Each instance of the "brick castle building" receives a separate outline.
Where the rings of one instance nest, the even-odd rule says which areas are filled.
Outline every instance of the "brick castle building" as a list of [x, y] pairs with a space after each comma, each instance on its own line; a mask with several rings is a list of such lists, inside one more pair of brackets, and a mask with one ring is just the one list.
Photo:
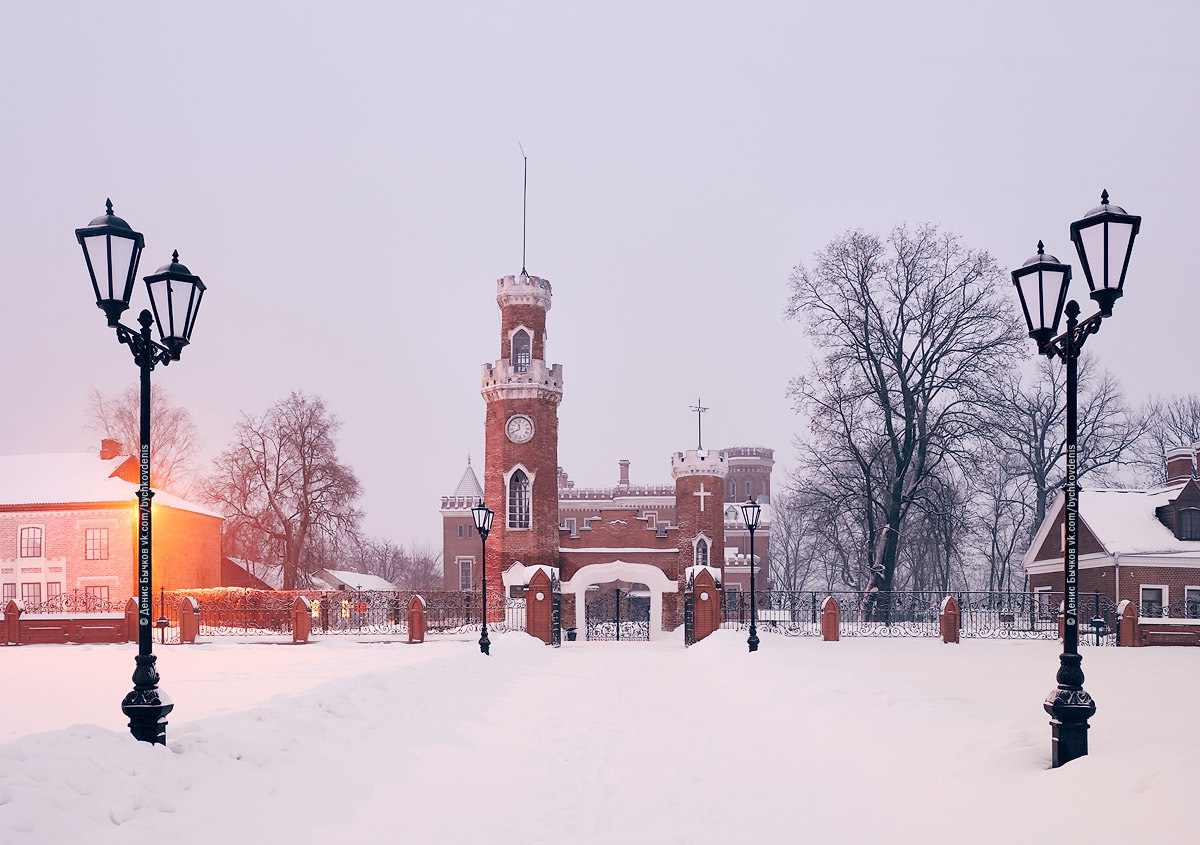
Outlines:
[[553, 292], [549, 281], [523, 273], [497, 280], [497, 302], [501, 312], [500, 358], [483, 366], [481, 392], [486, 405], [484, 480], [482, 486], [469, 463], [454, 494], [442, 498], [445, 589], [478, 589], [480, 544], [469, 509], [483, 500], [496, 514], [487, 544], [488, 591], [518, 593], [536, 570], [552, 572], [561, 582], [564, 598], [562, 626], [583, 628], [588, 602], [618, 586], [648, 604], [650, 637], [680, 622], [679, 593], [689, 567], [706, 565], [728, 589], [749, 589], [749, 533], [735, 504], [753, 496], [764, 508], [755, 539], [756, 583], [765, 589], [769, 558], [770, 490], [773, 451], [756, 447], [679, 451], [669, 458], [671, 482], [647, 485], [631, 484], [628, 461], [619, 461], [616, 484], [594, 488], [579, 488], [558, 465], [558, 406], [563, 397], [563, 367], [546, 363], [546, 320]]

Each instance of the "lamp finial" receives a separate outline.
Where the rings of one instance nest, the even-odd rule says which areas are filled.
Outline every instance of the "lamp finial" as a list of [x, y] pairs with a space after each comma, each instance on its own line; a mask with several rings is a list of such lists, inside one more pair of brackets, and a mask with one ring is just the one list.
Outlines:
[[109, 216], [113, 215], [113, 205], [109, 197], [106, 201], [106, 212]]
[[1102, 205], [1106, 205], [1109, 204], [1109, 195], [1106, 189], [1102, 189], [1101, 200]]
[[177, 250], [174, 250], [172, 256], [172, 263], [178, 263], [178, 259], [179, 255]]
[[1037, 250], [1039, 255], [1044, 255], [1044, 245], [1041, 239], [1037, 245]]

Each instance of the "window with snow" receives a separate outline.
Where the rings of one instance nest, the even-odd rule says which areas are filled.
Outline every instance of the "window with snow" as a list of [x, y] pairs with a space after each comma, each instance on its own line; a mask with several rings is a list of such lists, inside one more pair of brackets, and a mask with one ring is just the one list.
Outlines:
[[21, 558], [36, 558], [42, 556], [43, 540], [43, 532], [41, 527], [22, 527], [19, 533], [19, 553]]
[[12, 583], [4, 583], [2, 587], [2, 598], [5, 604], [10, 600], [16, 599], [16, 582]]
[[708, 542], [703, 538], [698, 538], [695, 548], [695, 565], [700, 566], [708, 566], [709, 554]]
[[462, 591], [470, 591], [472, 588], [472, 560], [468, 558], [464, 559], [459, 559], [459, 566], [460, 582], [459, 589]]
[[530, 483], [527, 475], [522, 470], [518, 469], [510, 476], [508, 494], [508, 527], [512, 529], [530, 529]]
[[512, 366], [517, 373], [527, 372], [531, 358], [530, 335], [522, 328], [514, 334], [512, 340]]

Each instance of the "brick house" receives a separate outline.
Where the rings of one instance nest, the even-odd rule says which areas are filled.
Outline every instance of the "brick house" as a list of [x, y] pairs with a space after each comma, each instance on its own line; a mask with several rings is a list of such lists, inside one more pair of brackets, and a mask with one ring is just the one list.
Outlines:
[[[1200, 486], [1195, 473], [1196, 447], [1171, 450], [1167, 455], [1167, 479], [1161, 486], [1145, 489], [1080, 490], [1079, 561], [1081, 597], [1098, 592], [1115, 604], [1127, 599], [1138, 605], [1141, 617], [1200, 617]], [[1060, 593], [1063, 589], [1064, 495], [1059, 492], [1023, 561], [1032, 592]]]
[[[100, 599], [118, 602], [137, 595], [136, 568], [138, 463], [136, 457], [119, 454], [119, 445], [106, 440], [99, 455], [84, 453], [0, 456], [0, 589], [3, 599], [16, 598], [32, 606], [65, 592], [80, 590]], [[221, 573], [221, 516], [167, 492], [156, 491], [152, 503], [153, 586], [168, 589], [219, 586]]]
[[755, 539], [756, 577], [761, 588], [768, 587], [772, 450], [756, 447], [681, 451], [669, 457], [670, 482], [632, 484], [629, 460], [619, 460], [616, 484], [592, 488], [577, 487], [558, 464], [558, 405], [563, 396], [563, 366], [546, 362], [546, 318], [553, 294], [549, 281], [522, 273], [497, 280], [497, 301], [501, 314], [500, 359], [483, 365], [481, 392], [486, 404], [484, 481], [481, 486], [469, 464], [454, 495], [441, 498], [446, 589], [475, 589], [480, 585], [476, 565], [481, 542], [473, 526], [469, 509], [482, 500], [496, 512], [488, 544], [488, 591], [518, 592], [534, 571], [552, 571], [575, 600], [563, 606], [563, 627], [582, 627], [587, 603], [600, 593], [618, 588], [649, 607], [651, 637], [676, 626], [680, 620], [679, 586], [689, 566], [719, 566], [724, 585], [749, 589], [749, 534], [737, 504], [752, 496], [764, 507]]

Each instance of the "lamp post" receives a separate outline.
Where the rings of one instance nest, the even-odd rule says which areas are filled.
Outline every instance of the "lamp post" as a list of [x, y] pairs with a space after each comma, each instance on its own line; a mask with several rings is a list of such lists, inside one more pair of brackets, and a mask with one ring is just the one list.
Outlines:
[[[109, 327], [115, 329], [119, 342], [128, 346], [140, 371], [140, 429], [138, 511], [138, 653], [133, 677], [134, 689], [123, 698], [122, 709], [128, 718], [132, 736], [141, 741], [165, 745], [166, 717], [174, 705], [158, 687], [159, 678], [152, 649], [152, 573], [150, 459], [150, 412], [151, 398], [150, 373], [157, 364], [167, 365], [179, 358], [190, 337], [206, 285], [179, 262], [175, 251], [171, 262], [145, 278], [151, 310], [142, 310], [137, 320], [141, 330], [130, 329], [118, 321], [128, 307], [144, 241], [143, 236], [113, 214], [111, 201], [106, 201], [106, 212], [75, 232], [83, 251], [98, 307], [105, 312]], [[152, 337], [151, 326], [157, 322], [159, 341]]]
[[761, 507], [755, 500], [749, 500], [740, 506], [750, 534], [750, 634], [748, 640], [749, 652], [756, 652], [760, 643], [757, 635], [756, 622], [755, 573], [754, 535], [758, 525], [761, 513]]
[[481, 577], [482, 599], [482, 632], [479, 641], [480, 650], [485, 655], [490, 655], [490, 642], [488, 637], [487, 618], [486, 542], [493, 520], [494, 512], [481, 502], [471, 509], [475, 526], [481, 537]]
[[[1111, 316], [1114, 302], [1122, 296], [1128, 261], [1142, 219], [1109, 202], [1107, 190], [1102, 192], [1100, 205], [1070, 226], [1071, 236], [1098, 312], [1079, 322], [1080, 305], [1074, 300], [1065, 303], [1072, 269], [1044, 251], [1043, 243], [1038, 242], [1038, 253], [1011, 274], [1029, 330], [1040, 354], [1063, 359], [1066, 369], [1066, 475], [1064, 483], [1064, 636], [1056, 687], [1048, 694], [1043, 707], [1052, 717], [1052, 766], [1057, 767], [1088, 754], [1088, 719], [1096, 712], [1096, 704], [1083, 687], [1084, 678], [1078, 646], [1078, 546], [1077, 363], [1080, 349], [1088, 337], [1098, 331], [1103, 319]], [[1067, 318], [1066, 332], [1057, 336], [1060, 317], [1065, 310]]]

